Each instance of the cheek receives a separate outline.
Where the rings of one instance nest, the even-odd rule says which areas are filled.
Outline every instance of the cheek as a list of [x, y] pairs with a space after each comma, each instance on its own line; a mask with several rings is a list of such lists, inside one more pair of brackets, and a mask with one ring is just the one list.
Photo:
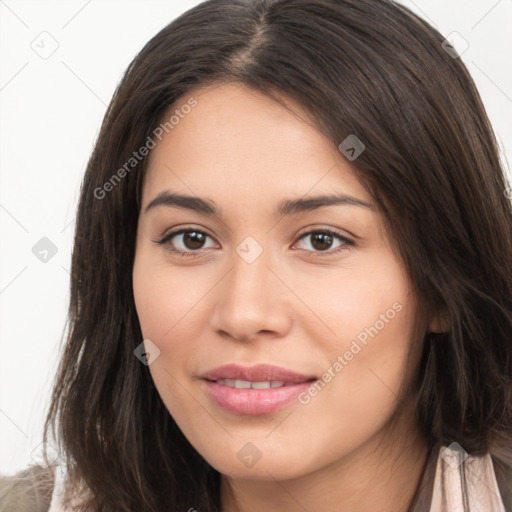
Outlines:
[[[186, 393], [182, 393], [186, 370], [195, 347], [191, 340], [200, 338], [191, 331], [200, 324], [192, 320], [197, 312], [193, 306], [200, 301], [201, 291], [187, 285], [188, 280], [180, 272], [173, 272], [160, 262], [152, 261], [142, 248], [137, 254], [133, 270], [133, 288], [135, 304], [143, 338], [151, 340], [160, 350], [159, 357], [152, 362], [148, 368], [159, 394], [172, 415], [179, 416], [188, 410]], [[183, 340], [184, 336], [188, 343], [173, 342], [173, 340]], [[184, 329], [191, 332], [185, 334]]]
[[393, 258], [385, 255], [375, 260], [375, 266], [368, 265], [364, 273], [349, 269], [346, 274], [323, 283], [321, 295], [310, 294], [311, 302], [319, 316], [326, 319], [331, 334], [318, 336], [318, 321], [307, 326], [309, 339], [316, 339], [316, 351], [321, 350], [322, 360], [326, 361], [318, 390], [312, 389], [310, 394], [304, 397], [304, 402], [315, 401], [318, 408], [332, 407], [338, 409], [337, 420], [348, 418], [370, 421], [389, 414], [403, 388], [407, 388], [411, 376], [415, 369], [419, 356], [419, 344], [416, 331], [416, 303], [407, 278], [402, 269]]
[[198, 271], [192, 268], [175, 271], [159, 259], [153, 258], [142, 249], [137, 255], [134, 265], [133, 274], [133, 289], [136, 308], [143, 335], [158, 344], [161, 350], [166, 350], [166, 346], [170, 344], [174, 335], [179, 331], [183, 334], [183, 330], [194, 330], [198, 325], [197, 321], [191, 321], [196, 315], [201, 313], [201, 300], [208, 289], [208, 281], [199, 278]]
[[295, 285], [294, 290], [309, 307], [313, 314], [303, 314], [302, 318], [308, 331], [308, 338], [314, 340], [328, 352], [341, 354], [348, 349], [352, 340], [358, 338], [362, 345], [376, 337], [384, 339], [391, 337], [396, 340], [396, 344], [409, 343], [409, 334], [415, 324], [415, 299], [409, 285], [409, 280], [402, 268], [389, 252], [382, 250], [362, 255], [356, 267], [352, 265], [337, 269], [333, 272], [315, 275], [302, 273], [287, 276]]
[[133, 287], [136, 310], [144, 339], [149, 339], [159, 348], [160, 356], [148, 367], [156, 387], [167, 407], [173, 416], [190, 406], [190, 397], [184, 389], [189, 387], [188, 382], [191, 364], [196, 356], [201, 350], [201, 334], [205, 328], [208, 316], [206, 309], [208, 307], [207, 292], [213, 286], [206, 275], [201, 277], [197, 267], [173, 269], [163, 261], [154, 257], [154, 254], [141, 248], [136, 257], [133, 270]]
[[[394, 316], [386, 323], [374, 325], [382, 310], [383, 314], [394, 301], [382, 300], [385, 307], [381, 309], [381, 302], [377, 301], [375, 307], [366, 306], [364, 318], [368, 318], [367, 322], [361, 320], [360, 313], [357, 322], [347, 320], [345, 325], [341, 319], [337, 326], [341, 334], [337, 338], [337, 342], [325, 346], [330, 364], [325, 368], [319, 385], [310, 388], [307, 394], [301, 397], [301, 408], [294, 418], [297, 422], [295, 427], [300, 433], [302, 421], [317, 419], [316, 433], [307, 437], [313, 459], [312, 466], [320, 466], [341, 456], [360, 446], [384, 429], [401, 403], [411, 403], [406, 401], [403, 392], [409, 385], [409, 377], [414, 369], [417, 361], [414, 355], [410, 352], [414, 334], [412, 330], [414, 311], [404, 295], [402, 304], [393, 309]], [[406, 412], [412, 413], [412, 406], [406, 405]], [[350, 331], [347, 326], [350, 321]]]

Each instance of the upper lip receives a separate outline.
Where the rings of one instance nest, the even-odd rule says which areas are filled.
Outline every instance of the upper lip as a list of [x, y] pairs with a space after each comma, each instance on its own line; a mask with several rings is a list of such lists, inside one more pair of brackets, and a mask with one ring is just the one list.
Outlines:
[[293, 383], [297, 383], [315, 379], [315, 376], [302, 374], [285, 368], [266, 364], [258, 364], [251, 366], [245, 366], [237, 364], [226, 364], [210, 370], [202, 374], [201, 378], [212, 381], [223, 379], [231, 379], [248, 381], [253, 382], [278, 381]]

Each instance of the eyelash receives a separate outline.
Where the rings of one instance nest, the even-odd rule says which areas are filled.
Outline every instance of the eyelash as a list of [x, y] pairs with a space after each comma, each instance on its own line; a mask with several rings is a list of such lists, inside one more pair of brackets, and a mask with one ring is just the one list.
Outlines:
[[[317, 251], [313, 251], [305, 249], [300, 249], [308, 252], [315, 257], [321, 257], [324, 255], [332, 255], [344, 250], [348, 250], [355, 245], [354, 241], [349, 239], [337, 232], [331, 229], [319, 229], [306, 232], [300, 235], [297, 240], [300, 240], [310, 235], [320, 233], [329, 235], [344, 243], [333, 250]], [[154, 242], [162, 246], [167, 244], [173, 238], [178, 235], [193, 232], [201, 234], [213, 239], [214, 238], [203, 231], [192, 228], [183, 228], [166, 234], [162, 239], [154, 241]], [[184, 251], [174, 248], [169, 245], [166, 249], [172, 253], [184, 257], [196, 257], [201, 250], [202, 249]]]

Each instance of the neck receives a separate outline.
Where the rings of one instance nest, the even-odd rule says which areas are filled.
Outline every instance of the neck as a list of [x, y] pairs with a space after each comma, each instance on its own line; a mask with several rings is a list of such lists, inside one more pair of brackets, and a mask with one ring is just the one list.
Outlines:
[[411, 505], [427, 459], [427, 444], [411, 418], [400, 427], [395, 425], [392, 436], [387, 430], [381, 432], [349, 454], [329, 466], [296, 478], [282, 481], [272, 480], [261, 481], [233, 479], [223, 476], [221, 482], [221, 512], [280, 512], [285, 509], [289, 512], [304, 512], [304, 510], [349, 510], [353, 512], [366, 512], [370, 510], [378, 510], [384, 512], [407, 512]]

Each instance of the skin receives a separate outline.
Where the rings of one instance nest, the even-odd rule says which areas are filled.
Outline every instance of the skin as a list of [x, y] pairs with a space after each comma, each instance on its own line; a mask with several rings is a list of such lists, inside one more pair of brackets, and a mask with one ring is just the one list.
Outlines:
[[[419, 358], [421, 338], [427, 329], [436, 330], [436, 318], [423, 318], [405, 270], [382, 226], [382, 219], [350, 163], [291, 100], [286, 100], [293, 112], [273, 100], [239, 84], [234, 83], [197, 89], [177, 102], [174, 109], [192, 96], [199, 102], [151, 151], [145, 176], [133, 274], [134, 297], [143, 335], [158, 347], [161, 354], [148, 366], [163, 402], [191, 444], [223, 476], [221, 490], [223, 512], [351, 510], [405, 511], [409, 507], [426, 460], [426, 446], [412, 415], [415, 397], [409, 384]], [[373, 324], [397, 302], [402, 308], [326, 386], [305, 405], [296, 400], [274, 413], [248, 417], [223, 410], [206, 394], [199, 374], [228, 362], [273, 364], [320, 378], [349, 347], [357, 335]], [[273, 214], [280, 201], [335, 193], [351, 195], [374, 206], [332, 205], [279, 218]], [[219, 208], [222, 217], [173, 206], [145, 207], [165, 190], [210, 200]], [[207, 234], [203, 248], [192, 246], [179, 234], [165, 245], [154, 243], [178, 228], [196, 229]], [[331, 248], [321, 251], [307, 232], [333, 230], [355, 243], [350, 247], [334, 236]], [[264, 251], [250, 264], [235, 249], [250, 234]], [[256, 464], [248, 468], [236, 455], [250, 441], [262, 455]], [[172, 247], [192, 254], [187, 258], [168, 250]]]

